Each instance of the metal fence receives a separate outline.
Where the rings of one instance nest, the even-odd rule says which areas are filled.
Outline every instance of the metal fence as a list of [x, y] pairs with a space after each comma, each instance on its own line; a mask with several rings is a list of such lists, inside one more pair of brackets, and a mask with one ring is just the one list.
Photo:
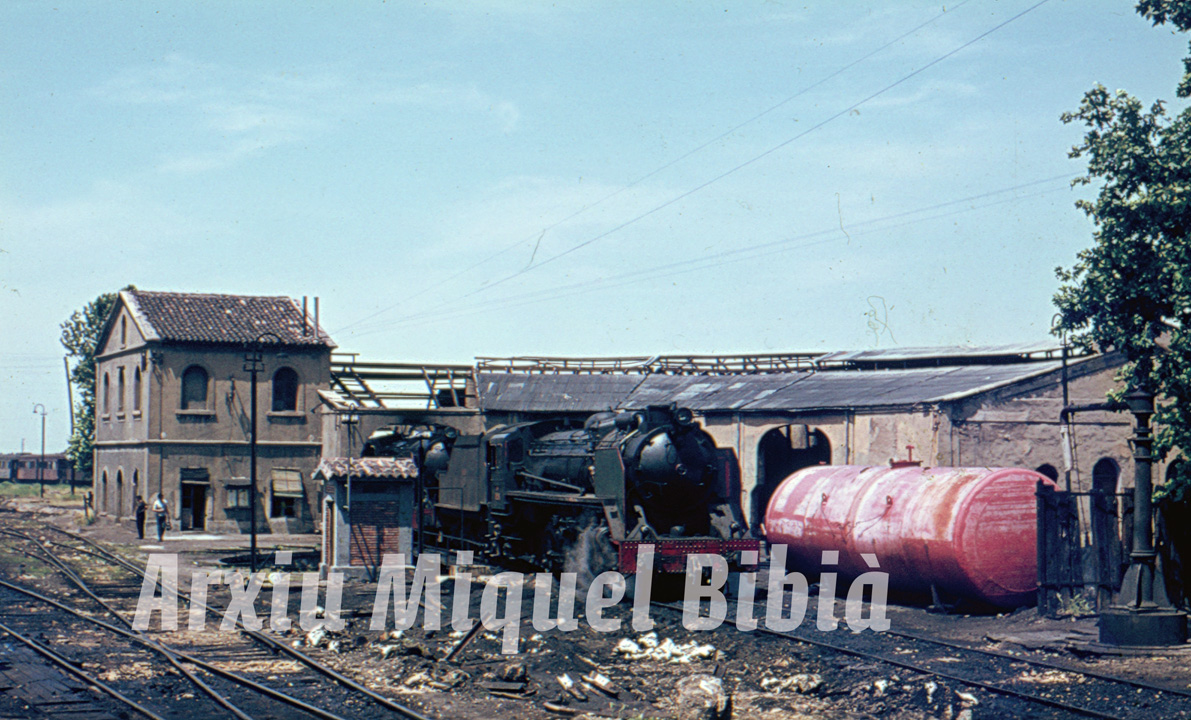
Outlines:
[[1043, 615], [1074, 614], [1108, 607], [1118, 589], [1129, 560], [1129, 543], [1132, 536], [1133, 498], [1131, 493], [1110, 493], [1102, 491], [1072, 492], [1058, 490], [1047, 483], [1037, 484], [1037, 531], [1038, 609]]

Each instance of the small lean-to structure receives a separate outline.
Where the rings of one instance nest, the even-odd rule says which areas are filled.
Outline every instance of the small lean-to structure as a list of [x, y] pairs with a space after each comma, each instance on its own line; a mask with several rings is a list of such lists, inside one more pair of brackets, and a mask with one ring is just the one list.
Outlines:
[[387, 554], [402, 554], [411, 565], [415, 551], [414, 535], [417, 519], [415, 510], [418, 469], [415, 461], [409, 458], [377, 457], [347, 458], [323, 458], [314, 474], [316, 482], [321, 482], [323, 507], [321, 571], [373, 576]]

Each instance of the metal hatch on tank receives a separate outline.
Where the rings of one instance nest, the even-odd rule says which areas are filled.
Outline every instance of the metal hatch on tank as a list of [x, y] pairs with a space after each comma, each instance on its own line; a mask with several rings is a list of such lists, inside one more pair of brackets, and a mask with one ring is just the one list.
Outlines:
[[904, 463], [887, 466], [819, 466], [802, 469], [784, 480], [771, 497], [764, 520], [768, 542], [787, 545], [790, 566], [812, 572], [819, 571], [822, 551], [839, 551], [839, 563], [838, 572], [853, 577], [869, 570], [860, 554], [875, 554], [892, 587], [928, 596], [933, 587], [944, 594], [1001, 607], [1015, 607], [1034, 601], [1036, 588], [1036, 484], [1051, 481], [1035, 471], [1017, 468], [943, 467], [926, 468]]

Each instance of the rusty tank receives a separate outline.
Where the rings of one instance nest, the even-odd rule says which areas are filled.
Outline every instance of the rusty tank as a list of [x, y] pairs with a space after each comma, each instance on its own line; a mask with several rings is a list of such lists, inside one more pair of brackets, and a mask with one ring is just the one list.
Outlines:
[[[814, 466], [798, 471], [783, 480], [770, 498], [765, 517], [765, 533], [770, 543], [788, 545], [787, 563], [790, 568], [811, 572], [835, 570], [852, 578], [870, 569], [861, 554], [875, 554], [881, 571], [889, 573], [890, 588], [928, 596], [933, 586], [944, 598], [965, 599], [998, 607], [1014, 607], [1032, 603], [1036, 589], [1036, 483], [1052, 481], [1037, 472], [1020, 468], [922, 467], [914, 463], [895, 463], [891, 466]], [[840, 551], [837, 567], [821, 566], [822, 551]]]

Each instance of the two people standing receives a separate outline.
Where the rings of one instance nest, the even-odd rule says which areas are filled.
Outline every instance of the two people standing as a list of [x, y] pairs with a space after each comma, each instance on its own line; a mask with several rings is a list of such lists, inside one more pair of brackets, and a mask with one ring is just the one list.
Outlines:
[[[168, 503], [161, 493], [157, 493], [152, 506], [152, 510], [155, 517], [158, 542], [163, 540], [164, 531], [170, 527], [168, 512]], [[138, 536], [143, 541], [148, 508], [143, 498], [138, 497], [135, 509], [135, 519]]]

